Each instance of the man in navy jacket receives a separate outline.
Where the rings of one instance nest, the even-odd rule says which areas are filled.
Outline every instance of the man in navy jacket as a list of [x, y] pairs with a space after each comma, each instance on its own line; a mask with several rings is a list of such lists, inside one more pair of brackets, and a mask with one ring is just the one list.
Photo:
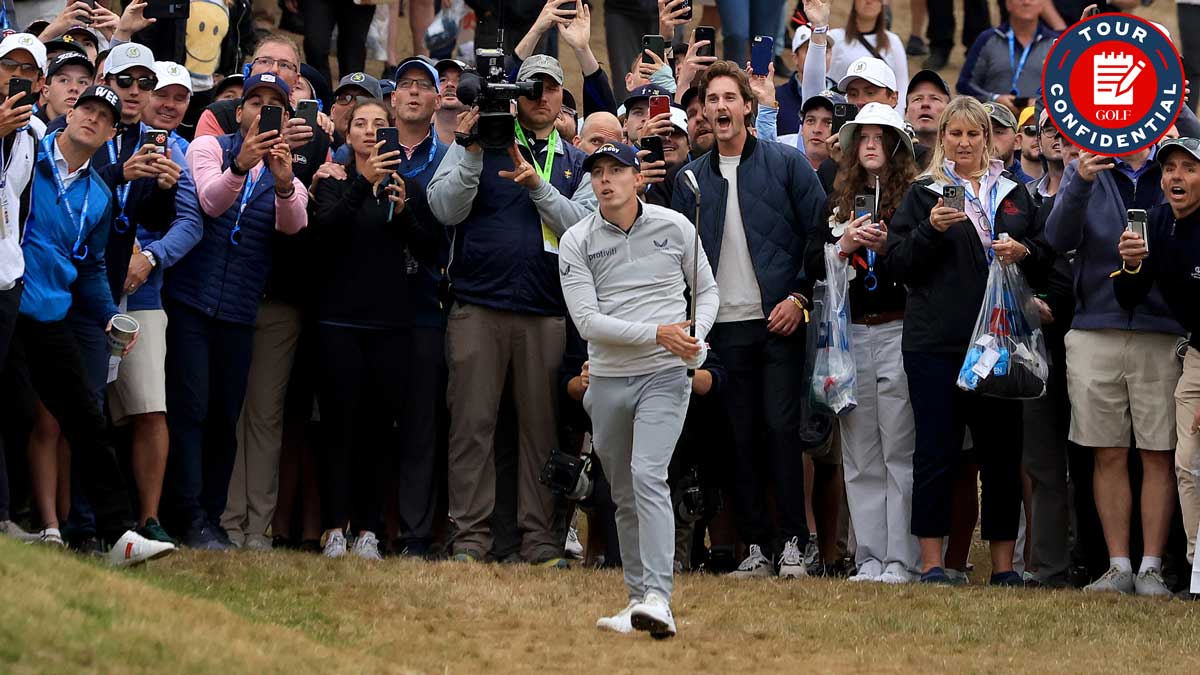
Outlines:
[[[469, 134], [479, 115], [475, 109], [460, 118], [461, 141], [450, 150], [427, 188], [432, 213], [452, 230], [452, 252], [447, 274], [455, 300], [449, 314], [446, 348], [449, 370], [448, 400], [451, 411], [449, 462], [449, 509], [460, 530], [453, 548], [456, 560], [480, 560], [493, 548], [488, 521], [495, 503], [494, 433], [501, 395], [509, 372], [520, 425], [518, 518], [522, 533], [521, 556], [530, 563], [562, 564], [563, 538], [554, 531], [554, 497], [538, 480], [540, 470], [556, 443], [556, 407], [552, 389], [565, 345], [564, 303], [558, 279], [558, 238], [563, 231], [542, 223], [527, 189], [499, 174], [515, 169], [509, 150], [483, 150]], [[563, 71], [555, 58], [537, 54], [522, 63], [518, 80], [542, 79], [543, 95], [539, 100], [518, 99], [516, 135], [522, 156], [545, 174], [542, 178], [566, 196], [573, 194], [581, 181], [583, 153], [558, 137], [554, 125], [561, 108]]]
[[[721, 305], [709, 339], [725, 361], [730, 376], [725, 399], [734, 435], [732, 489], [738, 533], [751, 552], [734, 574], [738, 578], [776, 574], [770, 558], [779, 551], [781, 576], [804, 576], [801, 550], [807, 537], [802, 456], [795, 445], [803, 398], [807, 393], [805, 354], [803, 252], [808, 230], [819, 222], [826, 195], [805, 156], [791, 146], [757, 141], [746, 131], [754, 99], [746, 73], [730, 61], [719, 62], [707, 69], [700, 86], [704, 112], [716, 138], [715, 149], [688, 164], [677, 179], [672, 208], [693, 218], [695, 199], [682, 174], [690, 169], [697, 177], [703, 198], [698, 229], [721, 290]], [[780, 527], [773, 527], [764, 499], [768, 482], [774, 485]]]

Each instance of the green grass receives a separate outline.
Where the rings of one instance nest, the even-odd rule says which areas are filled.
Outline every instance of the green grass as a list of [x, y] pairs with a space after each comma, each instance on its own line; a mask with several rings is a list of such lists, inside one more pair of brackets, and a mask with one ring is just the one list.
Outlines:
[[329, 560], [295, 553], [243, 554], [182, 553], [140, 569], [116, 571], [70, 554], [0, 541], [0, 673], [167, 673], [445, 672], [460, 673], [555, 671], [610, 672], [1010, 672], [1033, 673], [1200, 672], [1200, 606], [1184, 602], [1086, 596], [1077, 592], [1022, 591], [878, 586], [827, 580], [741, 582], [697, 575], [679, 578], [674, 601], [681, 637], [663, 644], [644, 637], [598, 634], [594, 619], [623, 605], [623, 590], [618, 573], [586, 570], [563, 572], [525, 567], [396, 561]]

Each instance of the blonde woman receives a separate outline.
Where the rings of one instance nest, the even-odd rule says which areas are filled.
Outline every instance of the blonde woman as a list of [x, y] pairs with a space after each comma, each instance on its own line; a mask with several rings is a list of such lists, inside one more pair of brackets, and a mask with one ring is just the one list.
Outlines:
[[[1031, 269], [1047, 259], [1030, 194], [1005, 172], [1003, 163], [991, 156], [991, 123], [987, 112], [977, 100], [961, 97], [953, 100], [943, 112], [930, 169], [910, 187], [890, 226], [887, 256], [891, 272], [909, 288], [902, 344], [916, 431], [914, 471], [912, 533], [920, 539], [922, 583], [950, 583], [944, 568], [943, 543], [950, 530], [953, 482], [963, 445], [964, 428], [969, 426], [981, 464], [982, 494], [982, 538], [990, 542], [993, 586], [1023, 586], [1012, 565], [1021, 505], [1022, 404], [1018, 401], [989, 398], [957, 389], [956, 382], [982, 302], [991, 259]], [[966, 196], [964, 210], [953, 209], [943, 201], [943, 188], [957, 185]]]

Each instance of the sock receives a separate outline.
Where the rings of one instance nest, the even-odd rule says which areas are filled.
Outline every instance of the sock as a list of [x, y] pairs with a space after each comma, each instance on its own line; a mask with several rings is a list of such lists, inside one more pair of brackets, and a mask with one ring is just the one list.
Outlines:
[[1156, 569], [1161, 570], [1162, 561], [1161, 557], [1149, 556], [1143, 556], [1140, 564], [1139, 575], [1144, 573], [1151, 569]]
[[1121, 571], [1126, 572], [1133, 572], [1130, 557], [1126, 556], [1124, 557], [1110, 557], [1110, 567], [1115, 567]]

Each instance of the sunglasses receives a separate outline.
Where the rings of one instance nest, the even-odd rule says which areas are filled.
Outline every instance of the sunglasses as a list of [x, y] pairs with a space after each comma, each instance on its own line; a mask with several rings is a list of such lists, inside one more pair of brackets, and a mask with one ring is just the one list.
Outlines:
[[349, 105], [358, 102], [375, 101], [379, 100], [369, 96], [365, 96], [360, 94], [347, 93], [345, 94], [340, 94], [334, 98], [334, 103], [344, 105]]
[[1023, 134], [1029, 137], [1035, 137], [1039, 134], [1039, 129], [1037, 125], [1026, 125], [1021, 128]]
[[156, 88], [158, 81], [156, 77], [151, 76], [135, 77], [131, 75], [123, 75], [119, 74], [112, 77], [117, 87], [123, 89], [130, 89], [135, 82], [141, 91], [152, 91]]

